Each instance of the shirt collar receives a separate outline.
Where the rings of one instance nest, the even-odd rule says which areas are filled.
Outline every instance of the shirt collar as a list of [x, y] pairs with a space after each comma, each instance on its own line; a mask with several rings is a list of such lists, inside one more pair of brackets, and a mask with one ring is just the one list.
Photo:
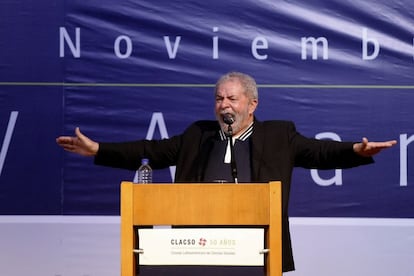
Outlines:
[[[253, 132], [253, 121], [246, 130], [242, 133], [238, 135], [233, 136], [233, 140], [239, 140], [244, 141], [250, 137]], [[222, 129], [220, 129], [219, 133], [221, 141], [227, 140], [227, 136], [226, 135]]]

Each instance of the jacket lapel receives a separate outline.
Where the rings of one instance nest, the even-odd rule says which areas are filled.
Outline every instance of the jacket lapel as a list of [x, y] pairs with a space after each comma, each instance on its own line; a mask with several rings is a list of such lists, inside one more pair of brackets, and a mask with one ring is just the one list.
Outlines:
[[205, 171], [212, 147], [213, 147], [214, 139], [218, 139], [218, 135], [219, 127], [215, 130], [211, 130], [204, 132], [201, 138], [199, 152], [199, 162], [197, 162], [198, 166], [197, 167], [197, 174], [196, 178], [197, 182], [203, 182], [204, 180], [204, 171]]
[[251, 138], [251, 151], [252, 173], [252, 182], [257, 182], [259, 178], [262, 156], [263, 156], [264, 144], [264, 129], [263, 124], [255, 119], [254, 123], [253, 132]]

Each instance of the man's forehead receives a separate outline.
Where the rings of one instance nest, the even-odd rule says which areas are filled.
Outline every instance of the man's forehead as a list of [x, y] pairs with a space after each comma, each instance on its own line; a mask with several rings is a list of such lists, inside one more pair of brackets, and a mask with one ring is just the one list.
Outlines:
[[240, 81], [236, 79], [230, 79], [218, 85], [216, 92], [217, 95], [232, 94], [239, 94], [243, 93], [243, 88], [241, 85]]

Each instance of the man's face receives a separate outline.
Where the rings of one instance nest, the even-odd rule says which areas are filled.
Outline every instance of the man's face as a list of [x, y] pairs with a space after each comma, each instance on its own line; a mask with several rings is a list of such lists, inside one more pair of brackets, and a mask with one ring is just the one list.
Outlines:
[[232, 125], [233, 130], [233, 134], [236, 135], [247, 128], [253, 120], [253, 113], [256, 108], [257, 104], [257, 100], [253, 99], [249, 99], [245, 93], [243, 88], [240, 83], [237, 79], [231, 79], [220, 84], [217, 88], [215, 98], [215, 114], [218, 121], [224, 131], [227, 131], [228, 127], [223, 121], [223, 115], [228, 114], [232, 116], [235, 122]]

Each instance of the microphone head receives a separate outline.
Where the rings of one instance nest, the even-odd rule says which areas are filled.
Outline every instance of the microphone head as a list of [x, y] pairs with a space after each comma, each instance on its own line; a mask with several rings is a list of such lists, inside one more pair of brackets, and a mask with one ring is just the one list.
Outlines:
[[235, 120], [234, 119], [232, 115], [228, 113], [224, 114], [223, 115], [223, 119], [224, 123], [228, 124], [229, 125], [233, 124]]

